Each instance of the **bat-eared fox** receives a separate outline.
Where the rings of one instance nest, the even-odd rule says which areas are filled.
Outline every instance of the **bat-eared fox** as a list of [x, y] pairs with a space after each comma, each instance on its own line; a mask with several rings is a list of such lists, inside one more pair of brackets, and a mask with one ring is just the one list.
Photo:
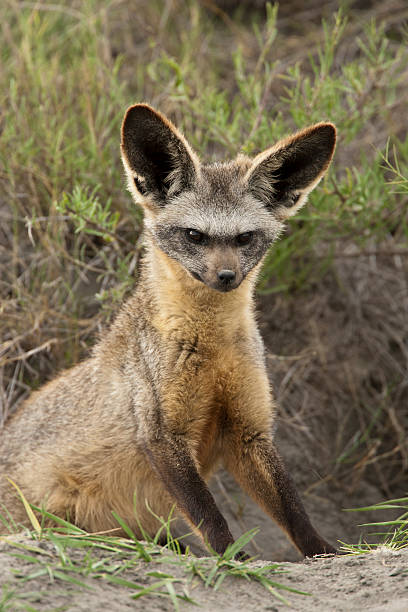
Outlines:
[[121, 151], [130, 191], [144, 212], [143, 251], [136, 289], [120, 309], [112, 325], [99, 340], [88, 359], [61, 374], [32, 395], [9, 420], [0, 436], [0, 501], [17, 521], [27, 522], [24, 507], [9, 479], [18, 485], [28, 501], [93, 533], [119, 528], [112, 510], [141, 538], [145, 532], [153, 537], [160, 525], [159, 517], [166, 519], [172, 509], [190, 525], [210, 549], [222, 555], [234, 538], [206, 483], [221, 464], [231, 473], [239, 485], [277, 522], [304, 556], [336, 552], [313, 528], [297, 492], [273, 442], [275, 406], [265, 366], [264, 349], [254, 314], [254, 287], [266, 253], [282, 231], [285, 220], [305, 204], [308, 195], [326, 172], [335, 149], [336, 129], [330, 122], [313, 125], [283, 140], [252, 158], [240, 155], [232, 161], [203, 164], [183, 136], [165, 116], [144, 103], [128, 108], [122, 126]]

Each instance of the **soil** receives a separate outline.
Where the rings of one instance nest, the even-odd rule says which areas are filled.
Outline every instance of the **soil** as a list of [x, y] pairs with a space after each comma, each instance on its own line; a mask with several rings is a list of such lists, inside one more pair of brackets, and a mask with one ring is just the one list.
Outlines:
[[[292, 609], [304, 612], [337, 611], [405, 612], [408, 608], [408, 548], [398, 551], [382, 548], [366, 555], [308, 559], [297, 563], [283, 563], [279, 568], [285, 572], [276, 575], [276, 582], [303, 591], [308, 595], [280, 591], [286, 598]], [[26, 581], [20, 579], [35, 572], [37, 565], [15, 555], [16, 549], [7, 540], [0, 542], [0, 584], [9, 586], [9, 592], [18, 587], [19, 596], [32, 607], [27, 609], [45, 612], [60, 610], [71, 612], [142, 610], [156, 611], [174, 609], [170, 599], [149, 595], [135, 600], [130, 597], [135, 592], [120, 585], [107, 583], [103, 576], [97, 579], [80, 577], [83, 586], [72, 585], [56, 577], [52, 579], [48, 576], [33, 577]], [[287, 604], [281, 602], [257, 582], [248, 583], [243, 578], [227, 577], [217, 591], [210, 587], [205, 587], [200, 578], [194, 576], [184, 590], [199, 605], [201, 610], [211, 612], [219, 610], [232, 611], [264, 610], [273, 612], [287, 608]], [[140, 566], [121, 573], [121, 578], [147, 586], [158, 579], [147, 576], [148, 572], [165, 572], [175, 577], [184, 577], [183, 569], [172, 562], [172, 554], [168, 553], [168, 562], [146, 563], [140, 560]], [[41, 548], [42, 552], [52, 553], [52, 544], [47, 542], [36, 543], [26, 536], [15, 536], [7, 539]], [[180, 601], [180, 610], [198, 609], [196, 605]], [[251, 564], [257, 567], [267, 564], [263, 561], [255, 561]], [[12, 611], [21, 609], [16, 601], [15, 607], [3, 608]], [[71, 559], [82, 553], [76, 550], [70, 555]], [[92, 555], [103, 557], [104, 552], [96, 551]], [[175, 582], [176, 591], [183, 595]]]

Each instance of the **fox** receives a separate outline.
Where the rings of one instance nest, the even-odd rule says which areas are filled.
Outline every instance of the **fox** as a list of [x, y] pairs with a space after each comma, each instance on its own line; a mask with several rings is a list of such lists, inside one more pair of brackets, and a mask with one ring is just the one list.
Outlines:
[[135, 290], [119, 309], [110, 327], [101, 335], [88, 358], [64, 372], [33, 393], [8, 420], [0, 437], [0, 502], [20, 524], [27, 521], [26, 511], [10, 479], [30, 502], [93, 533], [119, 529], [114, 513], [120, 516], [138, 538], [156, 535], [161, 520], [174, 510], [211, 551], [221, 555], [235, 540], [207, 485], [210, 478], [222, 464], [240, 485], [279, 526], [303, 556], [337, 553], [335, 548], [315, 530], [273, 440], [276, 406], [266, 368], [265, 351], [257, 323], [254, 304], [256, 281], [269, 248], [282, 233], [286, 220], [298, 211], [327, 171], [335, 150], [336, 128], [331, 122], [319, 122], [286, 138], [252, 158], [240, 153], [234, 160], [203, 163], [182, 134], [165, 115], [146, 103], [137, 103], [126, 110], [121, 129], [121, 153], [129, 191], [143, 211], [143, 250]]

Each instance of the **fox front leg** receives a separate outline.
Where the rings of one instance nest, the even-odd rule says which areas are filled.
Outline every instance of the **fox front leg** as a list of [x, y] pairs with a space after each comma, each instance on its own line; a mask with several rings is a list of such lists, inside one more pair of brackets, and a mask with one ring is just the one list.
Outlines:
[[184, 438], [167, 432], [162, 433], [159, 440], [151, 441], [145, 445], [145, 452], [152, 466], [167, 490], [175, 501], [178, 509], [193, 528], [210, 547], [219, 554], [223, 554], [229, 544], [233, 543], [233, 538], [230, 532], [226, 521], [217, 507], [213, 497], [197, 469], [192, 456]]
[[237, 433], [230, 438], [226, 456], [226, 467], [233, 475], [241, 486], [277, 523], [286, 533], [304, 556], [309, 557], [319, 554], [336, 552], [335, 548], [328, 543], [316, 532], [309, 519], [292, 480], [286, 470], [269, 434], [247, 429]]

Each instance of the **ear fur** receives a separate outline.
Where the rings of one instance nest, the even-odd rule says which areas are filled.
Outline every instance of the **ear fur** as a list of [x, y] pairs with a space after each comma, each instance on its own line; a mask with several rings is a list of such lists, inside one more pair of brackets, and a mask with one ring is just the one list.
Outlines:
[[198, 159], [183, 136], [166, 117], [146, 104], [136, 104], [127, 110], [122, 124], [121, 139], [121, 146], [122, 158], [128, 178], [129, 188], [136, 200], [141, 203], [154, 203], [163, 206], [167, 198], [191, 186], [199, 172], [199, 164]]
[[250, 190], [259, 199], [282, 220], [291, 216], [305, 203], [308, 195], [316, 186], [328, 169], [334, 152], [336, 139], [336, 127], [330, 123], [320, 123], [305, 129], [279, 142], [273, 147], [256, 156], [246, 176]]

